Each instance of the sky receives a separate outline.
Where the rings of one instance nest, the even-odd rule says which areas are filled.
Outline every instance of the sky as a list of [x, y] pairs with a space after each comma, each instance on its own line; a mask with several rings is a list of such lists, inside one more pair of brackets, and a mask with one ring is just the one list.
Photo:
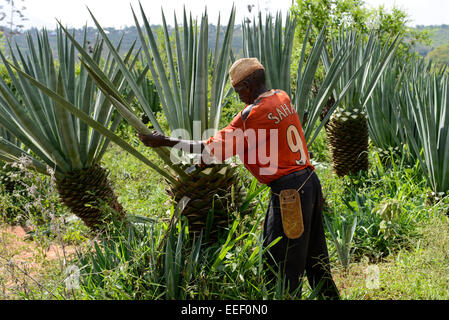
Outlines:
[[[23, 0], [17, 0], [14, 2], [26, 5], [25, 16], [30, 20], [23, 22], [26, 28], [33, 26], [40, 28], [45, 26], [50, 29], [54, 29], [56, 25], [56, 19], [60, 19], [67, 27], [83, 27], [86, 23], [92, 27], [93, 24], [86, 7], [90, 8], [103, 27], [112, 27], [119, 28], [134, 25], [130, 5], [137, 11], [139, 4], [139, 0]], [[232, 6], [233, 1], [229, 0], [140, 0], [151, 24], [161, 24], [161, 7], [163, 7], [168, 24], [173, 24], [173, 12], [176, 11], [177, 17], [181, 17], [184, 3], [194, 16], [200, 16], [206, 5], [209, 18], [209, 22], [215, 24], [218, 18], [218, 11], [223, 16], [222, 21], [226, 21]], [[385, 5], [388, 9], [395, 5], [406, 11], [411, 19], [409, 26], [436, 24], [449, 24], [449, 0], [365, 0], [366, 4], [370, 6]], [[285, 13], [292, 4], [292, 0], [236, 0], [237, 14], [236, 23], [240, 22], [248, 13], [247, 5], [253, 4], [257, 10], [276, 12], [278, 9]], [[6, 0], [0, 0], [2, 4], [6, 7]]]

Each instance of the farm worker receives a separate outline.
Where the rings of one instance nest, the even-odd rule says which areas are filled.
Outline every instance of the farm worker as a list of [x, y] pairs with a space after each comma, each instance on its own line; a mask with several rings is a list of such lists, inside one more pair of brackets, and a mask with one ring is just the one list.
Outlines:
[[292, 292], [300, 287], [300, 280], [305, 272], [312, 289], [322, 284], [320, 295], [324, 299], [339, 299], [339, 294], [330, 272], [329, 260], [323, 224], [322, 210], [323, 206], [321, 185], [311, 163], [299, 117], [288, 95], [282, 90], [268, 90], [265, 81], [265, 70], [256, 57], [236, 60], [229, 72], [231, 84], [242, 102], [246, 104], [245, 108], [237, 114], [229, 125], [205, 141], [183, 140], [167, 137], [155, 131], [149, 135], [137, 135], [146, 146], [155, 147], [167, 146], [191, 152], [202, 153], [202, 164], [212, 158], [221, 161], [238, 154], [247, 169], [262, 183], [271, 187], [271, 197], [264, 224], [264, 247], [268, 245], [279, 237], [282, 239], [268, 250], [267, 262], [275, 272], [272, 276], [280, 272]]

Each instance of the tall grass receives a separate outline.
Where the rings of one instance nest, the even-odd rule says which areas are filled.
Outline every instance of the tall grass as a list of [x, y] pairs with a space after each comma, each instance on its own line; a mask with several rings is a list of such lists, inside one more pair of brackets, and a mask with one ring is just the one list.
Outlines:
[[368, 257], [372, 261], [379, 261], [403, 249], [410, 248], [413, 239], [419, 236], [416, 230], [418, 223], [430, 219], [428, 204], [426, 202], [426, 182], [418, 162], [414, 166], [410, 166], [407, 154], [403, 152], [401, 158], [382, 159], [377, 151], [370, 151], [372, 165], [368, 173], [357, 176], [349, 176], [342, 180], [329, 175], [324, 170], [323, 189], [326, 200], [324, 213], [329, 240], [331, 240], [331, 252], [335, 252], [338, 261], [346, 270], [350, 263], [359, 261], [364, 257]]
[[[164, 238], [164, 230], [156, 225], [142, 225], [123, 231], [123, 228], [110, 228], [108, 234], [99, 241], [94, 243], [92, 250], [79, 256], [78, 265], [82, 274], [78, 299], [193, 299], [197, 300], [240, 299], [248, 300], [267, 299], [298, 299], [302, 297], [290, 293], [279, 279], [267, 281], [266, 270], [263, 259], [263, 253], [269, 248], [263, 248], [262, 232], [257, 232], [260, 223], [255, 224], [252, 229], [242, 234], [237, 234], [239, 225], [237, 220], [230, 229], [226, 241], [211, 247], [203, 243], [203, 234], [195, 239], [189, 238], [186, 225], [181, 222], [170, 231], [166, 242], [162, 242]], [[302, 298], [314, 298], [316, 293], [306, 289]]]
[[[82, 242], [78, 257], [59, 263], [65, 267], [48, 268], [32, 287], [18, 289], [16, 297], [27, 299], [234, 299], [242, 300], [255, 299], [310, 299], [316, 297], [305, 280], [303, 296], [291, 294], [279, 279], [270, 280], [263, 259], [262, 221], [265, 215], [269, 191], [250, 179], [243, 168], [240, 173], [244, 178], [249, 197], [253, 195], [258, 204], [252, 214], [241, 217], [227, 231], [222, 241], [213, 246], [204, 243], [206, 235], [196, 239], [190, 238], [185, 222], [181, 220], [167, 233], [168, 225], [165, 221], [169, 221], [176, 208], [167, 203], [160, 178], [145, 167], [139, 166], [136, 160], [124, 153], [117, 152], [118, 147], [112, 145], [103, 160], [113, 169], [111, 175], [116, 181], [116, 188], [124, 206], [131, 212], [159, 219], [157, 223], [141, 220], [137, 221], [132, 229], [125, 229], [110, 225], [103, 236], [95, 238], [85, 233], [76, 243]], [[438, 250], [435, 246], [426, 257], [418, 257], [417, 244], [426, 230], [421, 231], [421, 227], [446, 210], [449, 204], [448, 199], [442, 200], [440, 204], [429, 206], [426, 202], [427, 185], [419, 163], [411, 166], [405, 160], [395, 157], [388, 163], [380, 161], [376, 152], [370, 152], [372, 167], [366, 175], [340, 179], [334, 178], [331, 167], [317, 166], [328, 208], [325, 213], [334, 226], [334, 231], [343, 229], [352, 226], [353, 218], [357, 217], [356, 227], [348, 251], [348, 268], [343, 281], [339, 272], [341, 263], [332, 237], [328, 230], [327, 238], [334, 275], [346, 285], [361, 277], [353, 271], [363, 265], [366, 257], [382, 270], [385, 263], [389, 263], [389, 270], [381, 271], [393, 273], [399, 283], [389, 287], [392, 296], [397, 297], [399, 291], [407, 292], [408, 297], [443, 297], [441, 280], [428, 293], [422, 286], [430, 280], [422, 278], [418, 262], [427, 259]], [[65, 281], [68, 277], [64, 270], [68, 266], [76, 266], [80, 276], [79, 288], [68, 291]], [[424, 291], [418, 295], [407, 288], [408, 280], [400, 277], [399, 270], [407, 270], [412, 273], [409, 279], [418, 279], [422, 285], [414, 283], [409, 284]], [[68, 241], [76, 237], [80, 227], [72, 223], [69, 230], [62, 228], [61, 240]], [[344, 298], [367, 298], [357, 292], [367, 292], [363, 282], [343, 295]], [[144, 201], [137, 202], [136, 199], [145, 195], [132, 196], [133, 190], [128, 190], [130, 183], [152, 196]], [[47, 245], [56, 239], [51, 227], [48, 241], [41, 241]], [[433, 264], [432, 274], [438, 274], [440, 264]], [[395, 265], [395, 259], [401, 259], [403, 266]], [[68, 220], [62, 212], [60, 222]], [[381, 272], [381, 279], [386, 276]]]

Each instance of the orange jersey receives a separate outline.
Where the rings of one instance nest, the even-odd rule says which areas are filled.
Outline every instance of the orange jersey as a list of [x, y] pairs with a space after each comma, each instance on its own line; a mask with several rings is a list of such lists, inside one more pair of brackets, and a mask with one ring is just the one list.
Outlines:
[[227, 127], [218, 132], [206, 141], [207, 150], [216, 158], [222, 161], [237, 154], [245, 166], [261, 183], [268, 184], [281, 177], [308, 167], [314, 169], [310, 161], [305, 139], [299, 117], [288, 95], [283, 90], [272, 90], [259, 96], [253, 104], [245, 107], [232, 121]]

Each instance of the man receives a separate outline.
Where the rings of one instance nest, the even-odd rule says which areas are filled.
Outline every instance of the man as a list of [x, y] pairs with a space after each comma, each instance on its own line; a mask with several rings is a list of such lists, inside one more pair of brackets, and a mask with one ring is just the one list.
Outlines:
[[[206, 141], [195, 141], [172, 139], [154, 131], [152, 135], [138, 135], [144, 144], [151, 147], [169, 146], [191, 152], [196, 150], [221, 161], [238, 154], [247, 169], [262, 183], [270, 186], [272, 194], [264, 225], [264, 245], [267, 246], [277, 238], [282, 237], [280, 241], [270, 248], [266, 261], [274, 272], [273, 276], [279, 273], [285, 278], [291, 292], [299, 288], [304, 271], [312, 288], [321, 285], [321, 296], [330, 299], [338, 299], [339, 295], [330, 273], [329, 261], [323, 225], [322, 208], [322, 194], [320, 182], [311, 163], [299, 118], [287, 94], [281, 90], [268, 90], [265, 83], [265, 69], [256, 58], [245, 58], [235, 62], [231, 68], [229, 74], [232, 86], [246, 106], [232, 121], [228, 126]], [[285, 189], [299, 190], [303, 228], [299, 238], [287, 237], [281, 215], [281, 203], [279, 194]]]

